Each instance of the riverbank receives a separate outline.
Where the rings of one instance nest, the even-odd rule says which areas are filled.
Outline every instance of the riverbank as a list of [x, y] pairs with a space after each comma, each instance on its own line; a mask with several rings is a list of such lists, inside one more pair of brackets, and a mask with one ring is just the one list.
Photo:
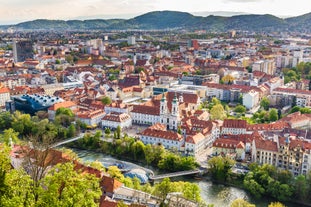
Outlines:
[[[214, 182], [206, 177], [204, 177], [200, 180], [193, 179], [191, 176], [182, 176], [184, 177], [173, 178], [172, 181], [185, 181], [193, 183], [196, 183], [199, 187], [201, 191], [201, 196], [204, 201], [208, 204], [214, 204], [215, 207], [225, 207], [229, 206], [232, 201], [238, 198], [242, 198], [256, 205], [256, 207], [266, 207], [272, 202], [276, 202], [276, 200], [269, 198], [254, 199], [249, 193], [242, 188], [232, 185], [225, 183]], [[114, 158], [115, 157], [108, 155], [99, 152], [95, 152], [87, 150], [80, 150], [76, 148], [70, 148], [84, 161], [107, 160], [111, 160], [112, 163]], [[301, 207], [300, 204], [289, 203], [285, 203], [287, 207]], [[148, 166], [142, 165], [139, 167], [148, 168]], [[154, 172], [159, 173], [159, 170]], [[120, 161], [124, 161], [121, 158]]]

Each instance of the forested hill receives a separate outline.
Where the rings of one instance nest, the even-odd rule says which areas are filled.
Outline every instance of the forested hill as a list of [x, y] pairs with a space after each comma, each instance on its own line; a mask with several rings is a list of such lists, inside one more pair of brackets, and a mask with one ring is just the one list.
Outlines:
[[17, 29], [49, 30], [108, 30], [115, 29], [120, 30], [135, 29], [161, 30], [166, 29], [204, 29], [210, 31], [225, 31], [233, 29], [237, 30], [260, 31], [311, 31], [311, 13], [295, 17], [283, 19], [269, 14], [263, 15], [256, 15], [252, 14], [248, 15], [240, 15], [229, 17], [214, 16], [212, 15], [206, 17], [196, 16], [186, 12], [168, 11], [154, 11], [136, 17], [131, 19], [110, 19], [106, 20], [102, 19], [84, 20], [70, 20], [66, 21], [62, 20], [52, 20], [40, 19], [32, 21], [23, 22], [15, 25], [9, 25]]

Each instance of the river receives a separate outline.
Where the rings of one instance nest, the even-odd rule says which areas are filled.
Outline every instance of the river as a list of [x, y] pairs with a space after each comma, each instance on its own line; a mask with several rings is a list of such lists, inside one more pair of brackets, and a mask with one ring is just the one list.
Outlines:
[[[256, 199], [256, 200], [251, 197], [245, 190], [230, 186], [227, 186], [213, 183], [213, 182], [205, 180], [196, 180], [183, 177], [181, 178], [176, 178], [179, 180], [184, 180], [190, 182], [197, 183], [201, 190], [201, 196], [207, 204], [214, 204], [215, 207], [225, 207], [229, 206], [232, 201], [238, 198], [242, 198], [256, 205], [256, 207], [267, 207], [269, 203], [273, 202], [275, 200], [270, 200], [265, 198], [260, 200]], [[108, 155], [103, 154], [85, 150], [71, 149], [84, 161], [94, 161], [96, 160], [102, 162], [105, 167], [109, 166], [120, 161]], [[139, 168], [147, 170], [151, 170], [146, 168], [132, 163], [126, 162], [126, 166], [130, 168]], [[301, 207], [301, 205], [297, 204], [290, 203], [286, 203], [286, 207]], [[155, 174], [157, 173], [155, 170]]]

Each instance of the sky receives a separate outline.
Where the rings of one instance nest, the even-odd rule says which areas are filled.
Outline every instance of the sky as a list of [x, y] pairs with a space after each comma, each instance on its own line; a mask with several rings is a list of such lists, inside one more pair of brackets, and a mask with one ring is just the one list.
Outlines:
[[152, 11], [158, 11], [167, 10], [188, 12], [193, 13], [222, 11], [239, 12], [257, 14], [271, 14], [282, 17], [287, 16], [296, 16], [311, 12], [311, 4], [310, 0], [0, 0], [0, 24], [12, 24], [37, 19], [59, 19], [66, 20], [70, 19], [111, 18], [123, 18], [127, 19], [142, 14]]

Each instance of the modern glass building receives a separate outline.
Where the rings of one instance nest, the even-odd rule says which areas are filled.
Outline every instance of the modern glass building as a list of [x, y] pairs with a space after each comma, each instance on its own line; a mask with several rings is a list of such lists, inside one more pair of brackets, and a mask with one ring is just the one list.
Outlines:
[[34, 114], [38, 111], [46, 110], [51, 106], [56, 103], [63, 102], [64, 100], [58, 97], [45, 95], [37, 95], [39, 94], [31, 95], [25, 94], [26, 95], [12, 97], [14, 102], [15, 102], [15, 106], [16, 110], [22, 111], [33, 115]]

